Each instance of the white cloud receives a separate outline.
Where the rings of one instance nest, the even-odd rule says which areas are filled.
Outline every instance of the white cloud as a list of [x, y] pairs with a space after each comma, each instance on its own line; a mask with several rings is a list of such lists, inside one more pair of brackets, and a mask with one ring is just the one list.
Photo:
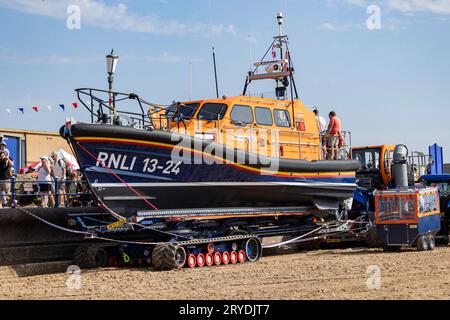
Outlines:
[[[450, 0], [377, 0], [373, 1], [363, 0], [344, 0], [345, 3], [361, 7], [366, 7], [369, 5], [374, 3], [391, 10], [398, 11], [409, 14], [420, 12], [428, 12], [436, 14], [443, 14], [445, 15], [450, 14]], [[330, 3], [336, 4], [338, 0], [326, 0]]]
[[357, 28], [361, 28], [361, 24], [355, 24], [348, 22], [343, 23], [335, 21], [331, 22], [326, 22], [320, 25], [319, 28], [319, 29], [329, 31], [344, 31]]
[[[156, 14], [146, 15], [130, 14], [127, 7], [123, 2], [116, 5], [109, 5], [101, 0], [47, 0], [43, 1], [35, 0], [0, 0], [0, 7], [8, 8], [31, 14], [61, 19], [65, 19], [69, 16], [66, 12], [68, 5], [78, 5], [81, 10], [81, 26], [86, 25], [94, 26], [109, 29], [148, 33], [167, 35], [182, 35], [192, 33], [207, 33], [209, 28], [207, 24], [199, 22], [188, 22], [184, 23], [173, 20], [162, 20]], [[225, 32], [232, 34], [236, 34], [235, 25], [214, 25], [213, 29], [215, 33]]]
[[388, 8], [406, 13], [425, 12], [429, 12], [437, 14], [450, 14], [450, 0], [388, 0], [387, 3]]

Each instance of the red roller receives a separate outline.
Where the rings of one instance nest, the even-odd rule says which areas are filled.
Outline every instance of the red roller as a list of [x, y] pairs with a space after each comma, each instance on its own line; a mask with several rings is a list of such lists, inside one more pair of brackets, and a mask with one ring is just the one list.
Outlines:
[[214, 249], [214, 245], [213, 243], [209, 243], [207, 247], [207, 252], [212, 254], [213, 253], [215, 248]]
[[214, 262], [216, 265], [220, 265], [222, 262], [222, 256], [220, 252], [215, 252], [214, 255]]
[[188, 257], [187, 262], [189, 267], [191, 268], [195, 268], [195, 267], [197, 263], [197, 259], [195, 255], [194, 254], [190, 254]]
[[246, 260], [246, 254], [244, 250], [240, 250], [238, 253], [238, 259], [240, 263], [244, 263]]
[[202, 254], [198, 254], [197, 257], [197, 266], [199, 267], [203, 267], [205, 264], [205, 256]]
[[207, 253], [205, 257], [205, 262], [207, 266], [212, 266], [214, 263], [214, 258], [212, 253]]
[[224, 263], [226, 265], [230, 263], [230, 256], [229, 252], [226, 251], [222, 253], [222, 259], [223, 265]]
[[236, 251], [232, 251], [230, 254], [230, 260], [232, 264], [236, 264], [238, 261], [238, 253]]

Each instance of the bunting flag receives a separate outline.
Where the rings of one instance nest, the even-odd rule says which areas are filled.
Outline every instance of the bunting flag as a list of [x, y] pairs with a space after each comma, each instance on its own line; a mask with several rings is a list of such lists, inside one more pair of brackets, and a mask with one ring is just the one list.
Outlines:
[[[34, 112], [38, 113], [40, 111], [47, 109], [50, 112], [54, 111], [52, 105], [46, 105], [42, 104], [41, 110], [40, 109], [39, 104], [35, 105], [34, 104], [31, 108]], [[16, 108], [23, 116], [25, 112], [29, 107], [26, 107], [20, 106]], [[3, 112], [3, 109], [7, 114], [12, 114], [12, 110], [14, 110], [15, 109], [8, 108], [2, 109], [4, 108], [0, 108], [0, 112]], [[72, 105], [74, 109], [78, 109], [79, 106], [77, 102], [71, 102]], [[65, 104], [58, 104], [59, 108], [64, 112], [65, 112]]]
[[275, 59], [277, 55], [276, 50], [276, 46], [274, 46], [276, 45], [272, 46], [272, 57]]

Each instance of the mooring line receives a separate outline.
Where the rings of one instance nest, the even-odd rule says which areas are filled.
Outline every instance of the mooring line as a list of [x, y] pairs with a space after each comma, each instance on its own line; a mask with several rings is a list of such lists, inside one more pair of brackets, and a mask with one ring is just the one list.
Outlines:
[[96, 162], [101, 164], [103, 168], [107, 169], [110, 173], [131, 190], [140, 198], [149, 205], [152, 209], [157, 210], [159, 209], [144, 197], [124, 180], [118, 175], [101, 161], [97, 158], [88, 150], [80, 143], [77, 140], [77, 145], [93, 158]]

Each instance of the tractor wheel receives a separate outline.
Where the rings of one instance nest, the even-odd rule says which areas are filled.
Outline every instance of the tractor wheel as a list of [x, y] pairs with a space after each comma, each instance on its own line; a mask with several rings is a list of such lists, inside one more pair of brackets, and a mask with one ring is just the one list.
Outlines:
[[153, 248], [152, 255], [152, 261], [154, 269], [159, 271], [164, 270], [179, 269], [183, 267], [186, 261], [186, 252], [184, 248], [178, 245], [169, 243], [170, 244], [158, 244]]
[[417, 243], [416, 243], [418, 251], [424, 251], [428, 250], [428, 244], [427, 237], [424, 235], [420, 236], [419, 237], [417, 240]]
[[365, 235], [365, 239], [367, 247], [372, 248], [378, 248], [383, 246], [382, 242], [380, 241], [375, 227], [370, 227], [367, 231]]
[[427, 237], [428, 250], [434, 250], [435, 248], [435, 243], [436, 245], [435, 238], [432, 234], [431, 235], [430, 233]]
[[102, 248], [97, 246], [90, 246], [84, 245], [76, 248], [74, 254], [73, 264], [78, 266], [82, 269], [87, 269], [102, 268], [106, 266], [107, 262], [107, 255], [106, 250]]

